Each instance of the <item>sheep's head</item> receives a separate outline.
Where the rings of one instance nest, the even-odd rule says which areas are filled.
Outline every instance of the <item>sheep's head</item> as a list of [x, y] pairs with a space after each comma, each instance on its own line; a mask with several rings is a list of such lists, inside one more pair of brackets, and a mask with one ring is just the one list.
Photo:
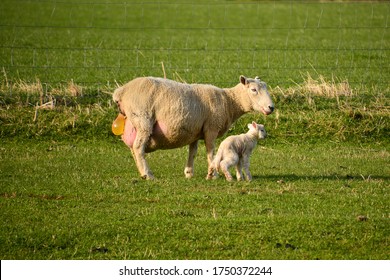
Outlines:
[[267, 85], [263, 82], [257, 77], [253, 79], [247, 78], [244, 76], [240, 76], [240, 82], [244, 87], [250, 99], [252, 108], [257, 111], [259, 111], [266, 115], [271, 114], [274, 110], [274, 104], [267, 90]]
[[257, 135], [258, 139], [262, 139], [266, 138], [267, 134], [265, 130], [264, 125], [260, 124], [257, 124], [257, 123], [253, 121], [251, 124], [248, 124], [248, 127], [252, 134], [253, 133]]

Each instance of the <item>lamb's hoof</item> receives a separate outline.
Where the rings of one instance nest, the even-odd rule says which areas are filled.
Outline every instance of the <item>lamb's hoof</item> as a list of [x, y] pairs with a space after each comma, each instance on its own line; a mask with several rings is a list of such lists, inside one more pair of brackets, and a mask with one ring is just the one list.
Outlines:
[[214, 180], [218, 178], [218, 173], [213, 169], [210, 170], [212, 171], [209, 171], [206, 177], [206, 180], [212, 180], [212, 179]]
[[208, 174], [206, 177], [206, 180], [215, 180], [219, 178], [218, 174], [210, 174], [212, 175]]

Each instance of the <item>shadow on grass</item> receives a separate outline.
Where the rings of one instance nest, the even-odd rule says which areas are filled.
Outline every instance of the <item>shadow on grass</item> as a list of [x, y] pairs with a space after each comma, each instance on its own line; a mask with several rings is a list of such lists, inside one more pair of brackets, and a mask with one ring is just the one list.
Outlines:
[[390, 180], [390, 176], [380, 175], [371, 175], [365, 176], [358, 174], [346, 174], [348, 175], [342, 174], [320, 175], [306, 175], [284, 174], [274, 174], [270, 175], [254, 175], [252, 180], [264, 180], [264, 179], [272, 181], [282, 181], [289, 182], [293, 181], [312, 180], [316, 181], [317, 180], [344, 180], [348, 181], [352, 180], [365, 181], [367, 182], [372, 181], [383, 180], [385, 181]]

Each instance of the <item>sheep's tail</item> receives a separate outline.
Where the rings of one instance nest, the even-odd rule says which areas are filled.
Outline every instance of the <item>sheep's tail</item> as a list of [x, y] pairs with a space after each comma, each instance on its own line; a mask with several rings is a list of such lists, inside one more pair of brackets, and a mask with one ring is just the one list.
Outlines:
[[114, 91], [114, 92], [112, 96], [114, 101], [118, 103], [119, 102], [120, 102], [124, 93], [124, 88], [123, 86], [118, 88]]

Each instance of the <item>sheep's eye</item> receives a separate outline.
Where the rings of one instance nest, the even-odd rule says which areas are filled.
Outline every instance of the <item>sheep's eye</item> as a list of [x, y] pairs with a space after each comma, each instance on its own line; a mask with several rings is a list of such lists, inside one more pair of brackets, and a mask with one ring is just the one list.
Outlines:
[[251, 88], [252, 93], [253, 92], [254, 92], [258, 91], [254, 88]]

